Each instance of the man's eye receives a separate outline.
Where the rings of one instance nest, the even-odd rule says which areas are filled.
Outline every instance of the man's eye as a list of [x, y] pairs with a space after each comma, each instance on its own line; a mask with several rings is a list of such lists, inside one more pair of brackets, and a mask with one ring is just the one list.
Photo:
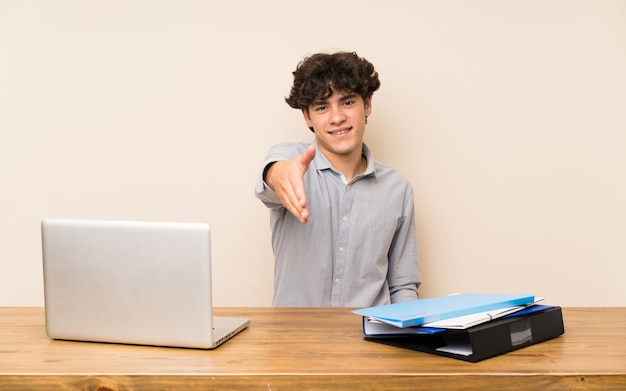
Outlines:
[[327, 107], [325, 106], [317, 106], [315, 109], [315, 111], [322, 111], [326, 110]]
[[349, 106], [354, 105], [355, 101], [351, 100], [347, 100], [349, 101], [345, 101], [344, 104], [345, 106]]

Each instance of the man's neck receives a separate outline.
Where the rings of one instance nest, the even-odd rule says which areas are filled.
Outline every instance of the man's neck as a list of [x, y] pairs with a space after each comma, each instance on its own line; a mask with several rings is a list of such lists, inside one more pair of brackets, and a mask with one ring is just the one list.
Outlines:
[[367, 166], [367, 162], [366, 158], [362, 154], [362, 148], [357, 155], [356, 153], [349, 155], [340, 155], [326, 156], [331, 163], [337, 170], [343, 174], [347, 182], [349, 182], [355, 177], [361, 174], [365, 171]]

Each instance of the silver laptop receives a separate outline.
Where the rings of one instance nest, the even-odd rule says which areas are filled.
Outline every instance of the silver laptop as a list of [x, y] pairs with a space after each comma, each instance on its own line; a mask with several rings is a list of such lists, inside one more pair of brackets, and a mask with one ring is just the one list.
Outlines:
[[87, 220], [45, 219], [41, 222], [43, 259], [46, 329], [49, 338], [56, 339], [209, 349], [215, 348], [248, 326], [250, 319], [212, 316], [212, 302], [210, 230], [208, 224]]

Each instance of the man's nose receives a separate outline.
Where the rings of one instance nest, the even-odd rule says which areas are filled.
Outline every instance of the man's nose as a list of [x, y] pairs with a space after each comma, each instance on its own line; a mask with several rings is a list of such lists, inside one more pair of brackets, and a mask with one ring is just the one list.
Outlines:
[[344, 121], [346, 117], [345, 113], [338, 107], [331, 107], [331, 111], [330, 116], [332, 124], [333, 123], [340, 123]]

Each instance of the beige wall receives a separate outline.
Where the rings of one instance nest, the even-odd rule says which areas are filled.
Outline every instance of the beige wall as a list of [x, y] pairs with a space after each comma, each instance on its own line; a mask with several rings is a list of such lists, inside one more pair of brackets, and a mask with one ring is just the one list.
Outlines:
[[571, 306], [626, 306], [626, 1], [568, 1], [336, 1], [324, 0], [313, 3], [274, 0], [168, 1], [0, 0], [0, 305], [43, 305], [39, 223], [43, 217], [90, 218], [209, 222], [213, 227], [214, 298], [217, 306], [266, 306], [271, 304], [273, 259], [270, 246], [268, 213], [253, 195], [253, 185], [262, 156], [274, 142], [312, 139], [299, 114], [284, 103], [294, 67], [303, 55], [322, 50], [355, 50], [379, 67], [382, 89], [375, 94], [366, 140], [379, 160], [401, 169], [414, 185], [423, 276], [422, 297], [459, 292], [527, 292], [546, 297], [550, 303]]

